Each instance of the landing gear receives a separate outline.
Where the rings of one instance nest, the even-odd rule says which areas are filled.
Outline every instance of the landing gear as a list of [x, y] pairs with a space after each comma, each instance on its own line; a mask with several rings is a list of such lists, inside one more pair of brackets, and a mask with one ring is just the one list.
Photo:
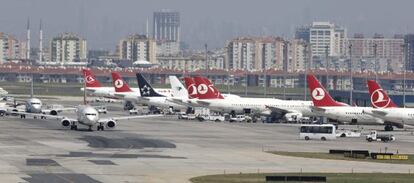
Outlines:
[[75, 122], [72, 122], [71, 126], [70, 127], [71, 130], [77, 130], [77, 126]]
[[230, 112], [231, 117], [235, 117], [236, 116], [236, 112], [234, 110]]
[[70, 128], [72, 130], [77, 130], [77, 125], [71, 125]]
[[385, 125], [384, 130], [387, 131], [393, 131], [393, 126], [391, 125]]
[[19, 116], [22, 118], [20, 119], [25, 119], [27, 117], [23, 114]]
[[99, 130], [104, 131], [104, 126], [101, 124], [97, 126], [97, 131], [101, 131]]
[[90, 125], [88, 130], [91, 131], [92, 131], [92, 126]]

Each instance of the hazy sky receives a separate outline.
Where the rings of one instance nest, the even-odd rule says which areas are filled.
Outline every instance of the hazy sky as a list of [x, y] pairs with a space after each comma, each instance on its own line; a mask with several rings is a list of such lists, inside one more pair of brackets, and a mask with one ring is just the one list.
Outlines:
[[148, 17], [150, 30], [152, 26], [152, 12], [162, 9], [173, 9], [180, 12], [181, 20], [181, 38], [193, 48], [200, 48], [206, 43], [211, 47], [223, 47], [226, 40], [242, 35], [270, 35], [288, 37], [293, 37], [295, 27], [315, 21], [330, 21], [346, 27], [350, 36], [354, 33], [363, 33], [367, 36], [372, 36], [375, 32], [390, 36], [397, 33], [414, 32], [413, 0], [248, 0], [136, 0], [0, 0], [0, 31], [12, 34], [24, 38], [27, 18], [31, 18], [32, 38], [32, 46], [37, 47], [39, 21], [43, 18], [44, 26], [44, 35], [46, 39], [61, 32], [76, 32], [87, 39], [89, 49], [114, 49], [119, 39], [133, 33], [145, 33], [145, 22]]

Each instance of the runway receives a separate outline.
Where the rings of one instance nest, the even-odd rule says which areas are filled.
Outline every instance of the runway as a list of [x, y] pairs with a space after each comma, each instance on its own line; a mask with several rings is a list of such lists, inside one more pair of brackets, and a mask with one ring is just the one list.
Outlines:
[[[371, 143], [366, 142], [364, 138], [341, 138], [334, 141], [307, 141], [299, 140], [298, 125], [282, 124], [205, 122], [178, 120], [176, 116], [166, 116], [148, 119], [142, 119], [118, 122], [118, 127], [114, 130], [88, 132], [84, 130], [74, 131], [61, 128], [59, 120], [22, 119], [15, 117], [0, 117], [0, 164], [1, 182], [132, 182], [188, 182], [189, 178], [201, 175], [226, 173], [283, 172], [404, 172], [414, 171], [414, 166], [408, 165], [310, 159], [278, 156], [264, 152], [264, 150], [297, 151], [315, 151], [326, 152], [330, 149], [367, 149], [373, 151], [385, 150], [392, 151], [397, 150], [401, 153], [414, 153], [414, 135], [408, 131], [402, 131], [394, 132], [398, 141], [390, 143], [375, 142]], [[109, 113], [105, 116], [112, 116], [129, 115], [118, 107], [111, 107], [119, 104], [111, 104]], [[382, 129], [382, 127], [366, 126], [364, 127]], [[66, 112], [61, 115], [74, 116], [70, 113]], [[65, 102], [65, 106], [76, 103]]]

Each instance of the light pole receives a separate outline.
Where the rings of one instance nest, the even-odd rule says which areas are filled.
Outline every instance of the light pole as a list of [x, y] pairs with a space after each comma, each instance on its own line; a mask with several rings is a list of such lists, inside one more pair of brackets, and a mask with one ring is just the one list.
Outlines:
[[[289, 49], [288, 51], [289, 47], [289, 42], [285, 40], [283, 42], [283, 70], [285, 73], [283, 75], [283, 96], [285, 101], [286, 99], [286, 75], [288, 72], [289, 59], [288, 57]], [[306, 78], [305, 79], [306, 81]]]
[[403, 71], [403, 106], [405, 109], [406, 105], [406, 91], [405, 93], [406, 87], [406, 72], [407, 68], [406, 64], [407, 64], [408, 51], [409, 47], [409, 43], [407, 43], [402, 45], [403, 47], [404, 56]]
[[267, 94], [267, 66], [266, 68], [267, 64], [268, 63], [264, 63], [264, 77], [263, 81], [264, 91], [264, 95], [266, 98]]
[[307, 54], [308, 56], [308, 45], [306, 42], [304, 45], [304, 63], [305, 61], [304, 65], [305, 69], [304, 67], [304, 98], [305, 102], [307, 98], [307, 90], [308, 92], [307, 83], [307, 70], [308, 58]]
[[245, 74], [245, 96], [247, 96], [248, 90], [248, 71], [246, 67]]
[[208, 53], [208, 45], [207, 44], [203, 45], [205, 46], [205, 68], [206, 72], [205, 70], [206, 77], [208, 77], [209, 68]]
[[374, 67], [375, 77], [375, 81], [378, 82], [378, 76], [377, 72], [378, 68], [377, 64], [378, 66], [377, 59], [377, 43], [374, 43], [373, 48], [374, 46]]
[[350, 70], [349, 68], [350, 72], [350, 105], [352, 105], [353, 99], [353, 69], [352, 54], [352, 44], [349, 44], [349, 50], [350, 66]]
[[329, 52], [328, 53], [329, 46], [327, 45], [326, 44], [325, 51], [326, 67], [326, 86], [325, 86], [328, 91], [329, 91], [329, 84], [328, 75], [329, 63], [328, 59], [329, 55], [328, 56]]

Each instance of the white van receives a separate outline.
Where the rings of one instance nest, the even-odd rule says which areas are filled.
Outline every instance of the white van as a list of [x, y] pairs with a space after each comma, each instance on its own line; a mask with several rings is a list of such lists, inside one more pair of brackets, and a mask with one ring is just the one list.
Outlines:
[[311, 139], [319, 139], [323, 141], [327, 140], [331, 140], [336, 139], [336, 129], [335, 125], [331, 124], [312, 124], [308, 125], [301, 125], [300, 128], [300, 139], [310, 140]]

